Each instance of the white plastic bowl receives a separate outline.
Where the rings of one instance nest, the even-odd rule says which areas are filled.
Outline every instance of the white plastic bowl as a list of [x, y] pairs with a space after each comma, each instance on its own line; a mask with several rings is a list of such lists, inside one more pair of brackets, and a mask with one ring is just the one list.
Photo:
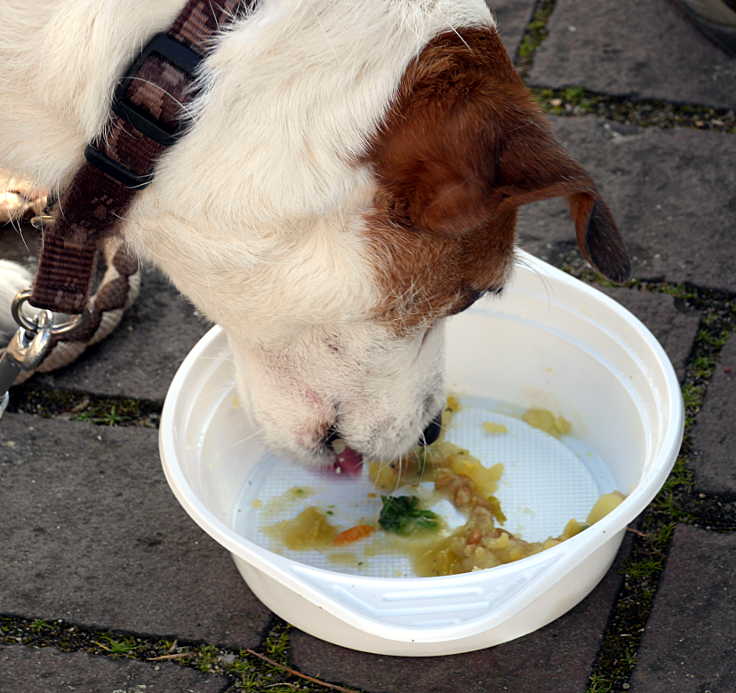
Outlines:
[[591, 591], [611, 566], [627, 526], [655, 496], [672, 468], [682, 439], [683, 409], [680, 389], [671, 364], [657, 341], [638, 319], [603, 294], [524, 252], [503, 298], [489, 298], [450, 320], [447, 329], [447, 378], [451, 391], [477, 396], [487, 396], [522, 407], [543, 406], [571, 420], [576, 438], [603, 459], [617, 488], [628, 495], [622, 504], [592, 527], [557, 546], [517, 562], [462, 575], [427, 578], [368, 577], [319, 568], [273, 553], [235, 530], [234, 511], [253, 470], [265, 453], [257, 439], [238, 445], [248, 434], [246, 417], [233, 406], [234, 373], [225, 335], [217, 326], [204, 336], [183, 362], [168, 392], [160, 426], [160, 451], [166, 477], [179, 502], [202, 529], [230, 551], [243, 578], [263, 603], [290, 623], [315, 636], [346, 647], [382, 654], [417, 656], [453, 654], [503, 643], [539, 628], [571, 609]]

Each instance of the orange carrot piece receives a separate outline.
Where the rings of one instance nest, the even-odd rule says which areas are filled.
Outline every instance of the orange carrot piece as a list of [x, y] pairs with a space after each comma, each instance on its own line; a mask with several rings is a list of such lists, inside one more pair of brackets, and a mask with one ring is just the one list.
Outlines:
[[375, 527], [368, 525], [357, 525], [338, 534], [332, 542], [336, 545], [344, 545], [358, 541], [370, 535], [375, 531]]

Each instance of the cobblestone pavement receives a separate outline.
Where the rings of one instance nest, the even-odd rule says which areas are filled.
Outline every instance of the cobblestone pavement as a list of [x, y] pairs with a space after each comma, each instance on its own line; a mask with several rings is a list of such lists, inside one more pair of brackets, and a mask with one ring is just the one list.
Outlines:
[[[349, 651], [300, 632], [271, 614], [246, 588], [227, 555], [188, 519], [167, 488], [158, 462], [156, 426], [167, 385], [181, 359], [207, 326], [157, 272], [146, 269], [143, 295], [116, 333], [69, 368], [15, 389], [13, 405], [0, 426], [0, 689], [4, 693], [56, 692], [297, 691], [353, 690], [372, 693], [533, 692], [599, 693], [626, 690], [648, 693], [727, 693], [736, 690], [736, 428], [734, 424], [736, 356], [736, 232], [736, 63], [703, 38], [667, 0], [499, 0], [495, 5], [503, 38], [565, 145], [593, 173], [620, 224], [633, 255], [635, 280], [620, 288], [604, 285], [579, 262], [562, 205], [551, 201], [526, 210], [521, 221], [521, 246], [599, 287], [636, 313], [661, 341], [678, 371], [687, 408], [686, 438], [671, 479], [626, 538], [614, 567], [589, 597], [563, 617], [536, 632], [502, 646], [469, 654], [426, 659], [390, 658]], [[26, 254], [10, 230], [0, 230], [0, 257]]]

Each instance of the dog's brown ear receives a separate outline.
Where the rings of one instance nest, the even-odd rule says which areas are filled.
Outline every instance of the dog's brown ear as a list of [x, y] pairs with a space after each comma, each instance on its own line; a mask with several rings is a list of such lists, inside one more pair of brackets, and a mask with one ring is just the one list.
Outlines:
[[578, 246], [582, 255], [594, 267], [604, 275], [615, 282], [627, 281], [631, 273], [630, 259], [610, 210], [604, 201], [594, 193], [577, 193], [569, 197], [571, 213], [575, 223]]
[[587, 173], [556, 143], [548, 123], [514, 69], [495, 29], [475, 28], [446, 33], [435, 38], [407, 70], [397, 98], [367, 156], [381, 184], [375, 206], [386, 215], [392, 225], [446, 235], [482, 233], [486, 243], [507, 247], [513, 243], [515, 212], [519, 205], [555, 196], [568, 198], [582, 255], [601, 273], [618, 282], [629, 275], [629, 261], [613, 218]]
[[545, 123], [538, 118], [534, 118], [524, 127], [517, 127], [504, 137], [498, 179], [501, 184], [498, 188], [504, 198], [500, 206], [516, 206], [553, 197], [566, 197], [575, 227], [578, 246], [582, 255], [592, 266], [609, 279], [618, 282], [625, 281], [631, 273], [630, 261], [622, 238], [610, 210], [599, 194], [589, 175], [556, 142]]

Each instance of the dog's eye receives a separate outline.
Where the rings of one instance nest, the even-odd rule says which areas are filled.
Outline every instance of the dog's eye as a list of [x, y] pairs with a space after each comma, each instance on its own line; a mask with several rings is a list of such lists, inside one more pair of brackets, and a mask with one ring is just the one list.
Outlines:
[[468, 290], [453, 308], [452, 313], [453, 314], [461, 312], [465, 310], [475, 303], [486, 292], [483, 290]]
[[496, 295], [500, 295], [503, 290], [503, 286], [494, 286], [483, 290], [468, 289], [461, 300], [454, 306], [451, 314], [459, 313], [468, 308], [484, 295], [488, 293]]
[[486, 294], [486, 290], [472, 290], [468, 292], [466, 299], [467, 303], [466, 303], [465, 307], [468, 307], [474, 303], [484, 295]]

